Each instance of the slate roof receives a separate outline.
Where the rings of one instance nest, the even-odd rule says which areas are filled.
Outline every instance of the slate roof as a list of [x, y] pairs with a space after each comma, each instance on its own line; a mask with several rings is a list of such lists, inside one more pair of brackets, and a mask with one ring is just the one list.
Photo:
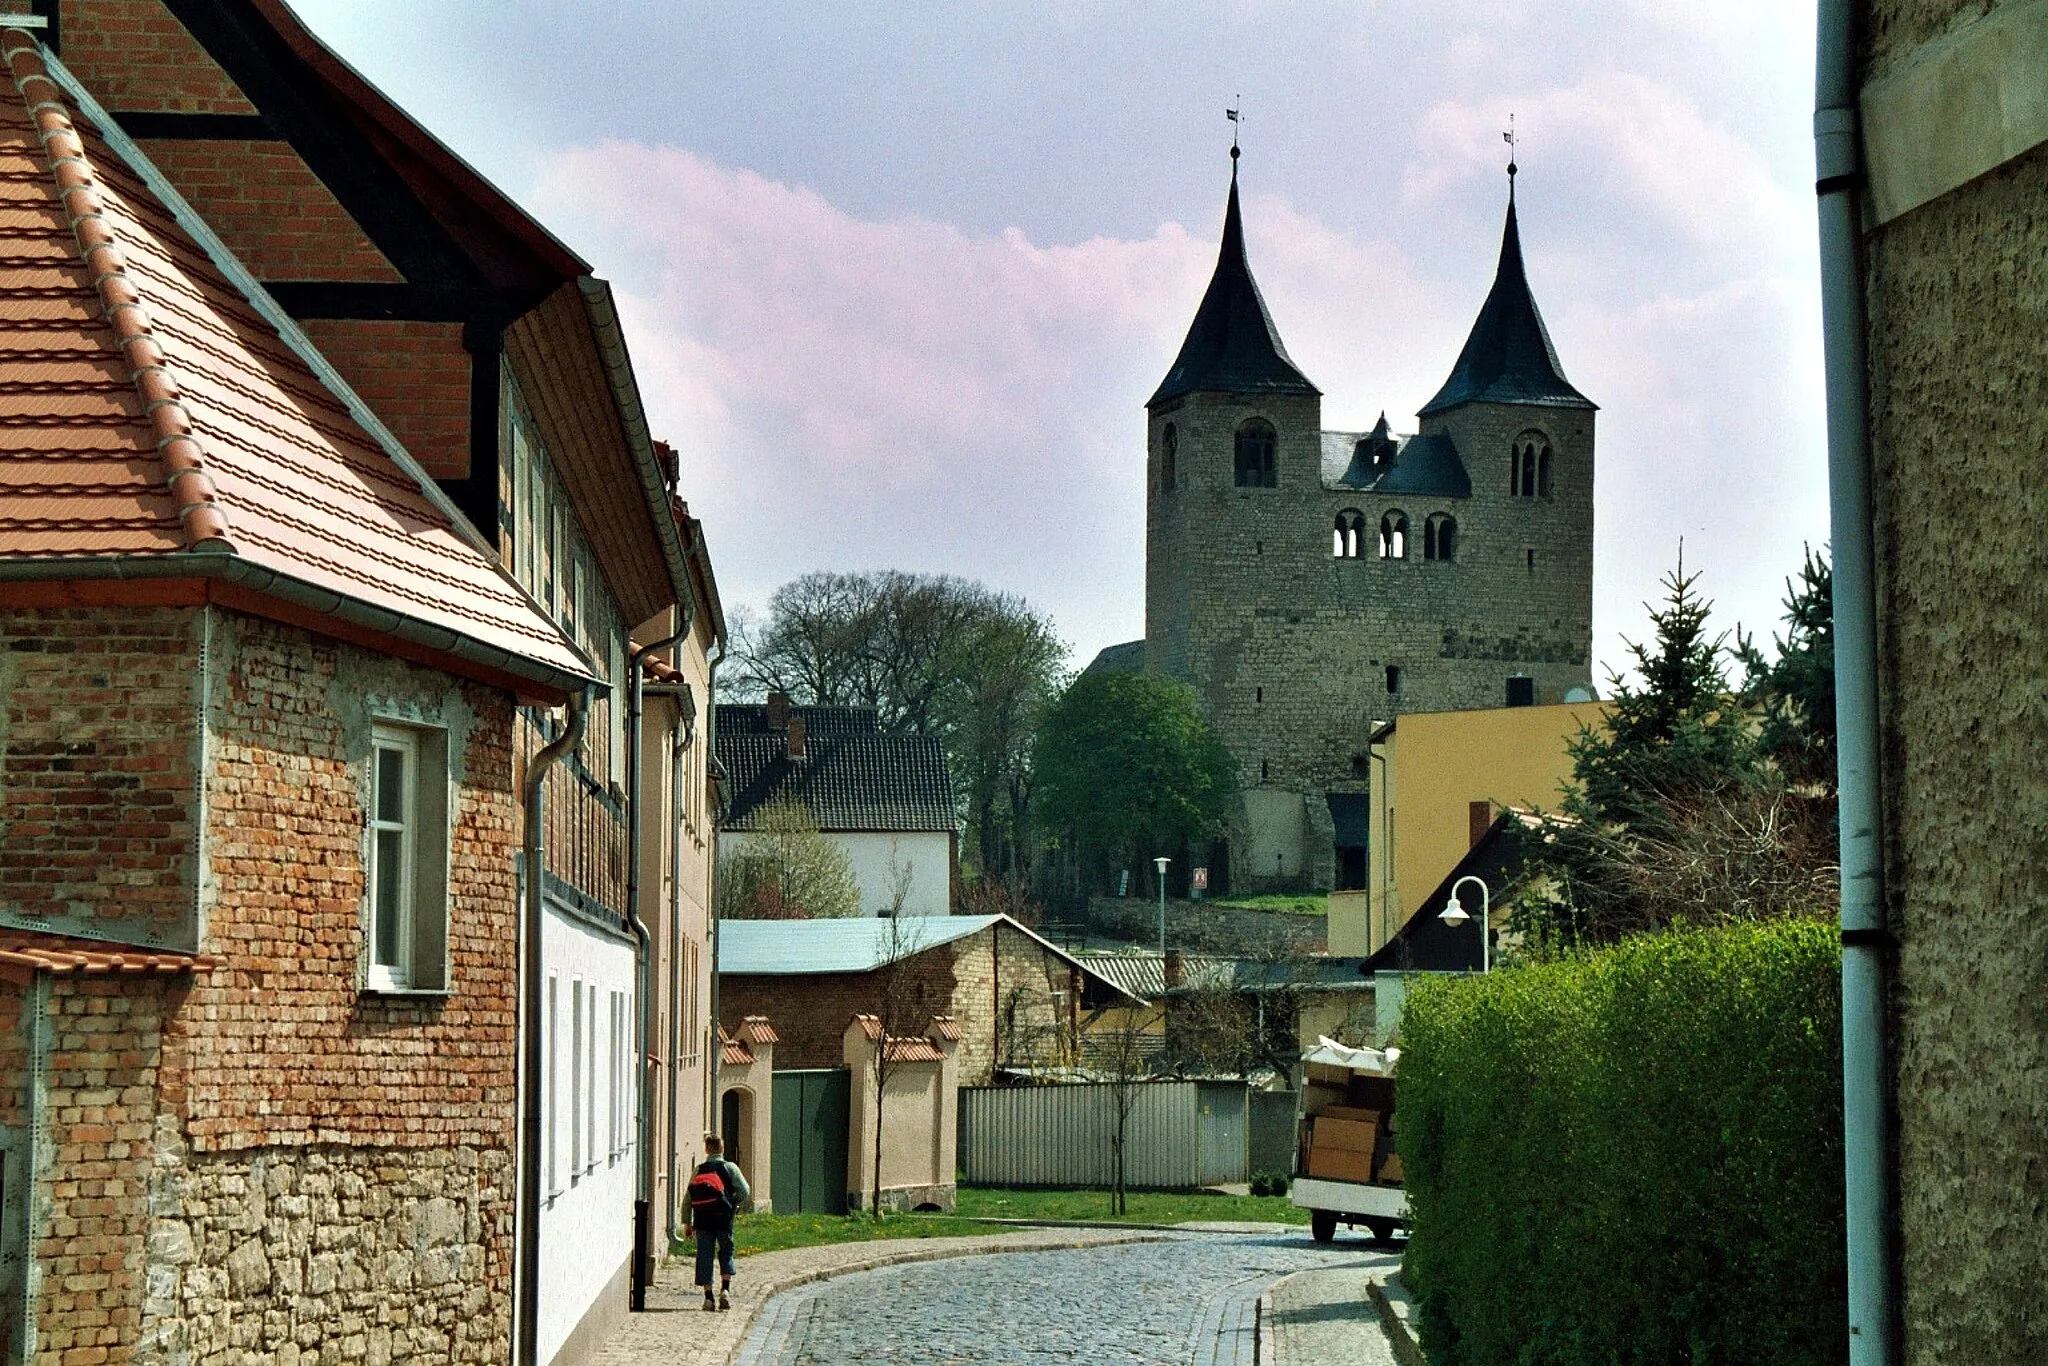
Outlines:
[[1511, 194], [1495, 280], [1446, 384], [1419, 412], [1424, 416], [1464, 403], [1477, 401], [1593, 409], [1597, 407], [1568, 382], [1536, 305], [1525, 274], [1515, 206]]
[[[1321, 432], [1321, 456], [1325, 487], [1375, 493], [1463, 499], [1471, 497], [1471, 479], [1449, 434], [1391, 435], [1383, 419], [1373, 433]], [[1385, 461], [1383, 453], [1391, 453], [1391, 462]]]
[[782, 797], [802, 801], [820, 830], [832, 832], [952, 832], [956, 827], [956, 809], [943, 744], [934, 737], [878, 733], [873, 728], [873, 712], [865, 709], [794, 707], [790, 711], [805, 718], [805, 755], [789, 758], [787, 732], [752, 727], [747, 716], [728, 717], [729, 712], [766, 711], [757, 707], [718, 706], [716, 751], [727, 776], [727, 806], [719, 827], [728, 830], [750, 830], [762, 807]]
[[1300, 372], [1288, 355], [1249, 268], [1243, 233], [1234, 160], [1223, 233], [1216, 269], [1174, 363], [1146, 406], [1150, 408], [1190, 392], [1317, 395], [1320, 391]]
[[[876, 710], [871, 707], [790, 705], [789, 714], [802, 717], [808, 738], [837, 738], [880, 733]], [[769, 722], [769, 708], [766, 704], [720, 703], [717, 710], [720, 734], [781, 735]]]
[[1098, 653], [1083, 672], [1088, 674], [1133, 673], [1143, 672], [1145, 665], [1145, 642], [1141, 639], [1104, 647]]
[[488, 548], [243, 268], [79, 86], [46, 67], [38, 41], [21, 30], [5, 30], [0, 96], [0, 427], [0, 573], [11, 578], [203, 578], [232, 590], [384, 633], [558, 689], [590, 679], [591, 665], [505, 572]]

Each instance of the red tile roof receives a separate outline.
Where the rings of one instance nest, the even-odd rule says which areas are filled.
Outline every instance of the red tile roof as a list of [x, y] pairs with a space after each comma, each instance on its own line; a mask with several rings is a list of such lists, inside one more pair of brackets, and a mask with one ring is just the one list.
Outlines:
[[749, 1065], [757, 1061], [757, 1057], [746, 1042], [732, 1038], [721, 1026], [717, 1032], [721, 1047], [720, 1052], [721, 1063], [737, 1066]]
[[939, 1038], [957, 1042], [964, 1037], [956, 1020], [949, 1016], [935, 1016], [932, 1021], [931, 1034]]
[[589, 675], [589, 664], [421, 477], [390, 452], [380, 429], [226, 253], [117, 129], [102, 137], [88, 96], [49, 73], [34, 37], [10, 28], [0, 40], [8, 71], [0, 81], [0, 565], [37, 561], [45, 578], [110, 574], [72, 561], [116, 559], [148, 575], [206, 575], [419, 641], [563, 688]]
[[943, 1062], [947, 1054], [940, 1046], [927, 1039], [915, 1037], [891, 1037], [887, 1044], [888, 1061], [899, 1063], [914, 1062]]
[[740, 1036], [753, 1044], [776, 1044], [781, 1042], [779, 1035], [774, 1029], [768, 1017], [755, 1015], [743, 1017], [740, 1029]]
[[0, 979], [24, 983], [32, 972], [43, 971], [59, 976], [82, 975], [185, 975], [213, 968], [215, 960], [201, 955], [153, 949], [143, 949], [49, 933], [0, 928]]

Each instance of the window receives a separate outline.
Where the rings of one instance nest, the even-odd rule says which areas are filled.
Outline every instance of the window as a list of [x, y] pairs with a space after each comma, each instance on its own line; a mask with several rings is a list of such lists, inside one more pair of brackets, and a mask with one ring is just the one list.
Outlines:
[[570, 1039], [570, 1086], [567, 1113], [569, 1133], [569, 1172], [572, 1185], [583, 1171], [583, 1099], [585, 1088], [583, 1065], [584, 1043], [584, 1016], [583, 1012], [584, 982], [580, 978], [572, 980], [570, 999], [571, 1034]]
[[1537, 567], [1537, 551], [1533, 548], [1529, 548], [1525, 550], [1526, 560], [1527, 572], [1534, 573]]
[[1506, 705], [1510, 707], [1520, 707], [1533, 706], [1535, 702], [1534, 679], [1525, 675], [1512, 675], [1506, 681]]
[[1177, 487], [1177, 429], [1174, 423], [1169, 422], [1164, 426], [1161, 436], [1161, 475], [1160, 486], [1162, 491], [1171, 491]]
[[546, 1115], [546, 1129], [544, 1146], [547, 1190], [550, 1198], [560, 1193], [557, 1139], [560, 1097], [559, 975], [550, 972], [547, 983], [546, 1022], [545, 1042], [547, 1051], [544, 1096]]
[[1401, 668], [1397, 665], [1386, 665], [1385, 670], [1385, 689], [1388, 695], [1398, 695], [1401, 688]]
[[1333, 557], [1356, 559], [1362, 556], [1362, 541], [1365, 522], [1364, 514], [1356, 509], [1344, 509], [1337, 514], [1333, 534]]
[[1235, 439], [1235, 482], [1238, 487], [1277, 488], [1276, 448], [1277, 440], [1273, 427], [1262, 419], [1254, 418], [1239, 426]]
[[447, 985], [447, 770], [444, 732], [377, 723], [372, 730], [365, 870], [367, 962], [366, 986], [375, 992], [442, 991]]
[[1409, 523], [1405, 513], [1398, 510], [1391, 510], [1383, 515], [1380, 527], [1378, 546], [1379, 557], [1383, 559], [1403, 559], [1406, 555]]
[[584, 1114], [586, 1129], [584, 1170], [586, 1174], [594, 1169], [597, 1161], [597, 1094], [598, 1090], [597, 1043], [598, 991], [593, 982], [587, 995], [588, 1024], [585, 1036], [588, 1089]]
[[1519, 497], [1550, 496], [1552, 481], [1552, 455], [1549, 441], [1540, 431], [1529, 430], [1517, 436], [1511, 444], [1510, 461], [1510, 475], [1511, 493]]
[[1448, 514], [1437, 513], [1429, 516], [1425, 521], [1424, 559], [1428, 561], [1449, 561], [1455, 558], [1457, 526], [1455, 519]]

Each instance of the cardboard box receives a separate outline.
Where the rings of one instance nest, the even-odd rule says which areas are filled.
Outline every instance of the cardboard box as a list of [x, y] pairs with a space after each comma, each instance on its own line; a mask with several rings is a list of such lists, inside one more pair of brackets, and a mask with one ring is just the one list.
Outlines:
[[1318, 1118], [1330, 1118], [1378, 1125], [1382, 1117], [1379, 1111], [1341, 1104], [1328, 1104], [1316, 1113]]
[[1380, 1164], [1379, 1181], [1399, 1184], [1403, 1179], [1403, 1171], [1399, 1154], [1395, 1152], [1388, 1155]]
[[1371, 1178], [1371, 1155], [1367, 1152], [1330, 1149], [1319, 1146], [1311, 1149], [1307, 1174], [1312, 1177], [1367, 1183]]
[[1376, 1146], [1377, 1125], [1338, 1118], [1333, 1119], [1326, 1115], [1317, 1117], [1312, 1128], [1311, 1151], [1337, 1150], [1361, 1153], [1369, 1160]]

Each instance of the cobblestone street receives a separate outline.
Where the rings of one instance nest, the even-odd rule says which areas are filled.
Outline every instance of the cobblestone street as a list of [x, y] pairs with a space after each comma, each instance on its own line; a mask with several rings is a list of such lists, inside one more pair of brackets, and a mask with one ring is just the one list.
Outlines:
[[[766, 1304], [736, 1358], [746, 1366], [825, 1366], [860, 1361], [942, 1364], [1091, 1362], [1210, 1366], [1252, 1366], [1258, 1295], [1282, 1276], [1315, 1269], [1392, 1269], [1399, 1254], [1352, 1237], [1321, 1248], [1297, 1230], [1284, 1233], [1179, 1234], [1154, 1242], [1076, 1249], [1012, 1253], [880, 1268], [790, 1290]], [[1362, 1325], [1359, 1361], [1390, 1360], [1376, 1328]], [[1370, 1324], [1371, 1312], [1361, 1308], [1361, 1324]]]

